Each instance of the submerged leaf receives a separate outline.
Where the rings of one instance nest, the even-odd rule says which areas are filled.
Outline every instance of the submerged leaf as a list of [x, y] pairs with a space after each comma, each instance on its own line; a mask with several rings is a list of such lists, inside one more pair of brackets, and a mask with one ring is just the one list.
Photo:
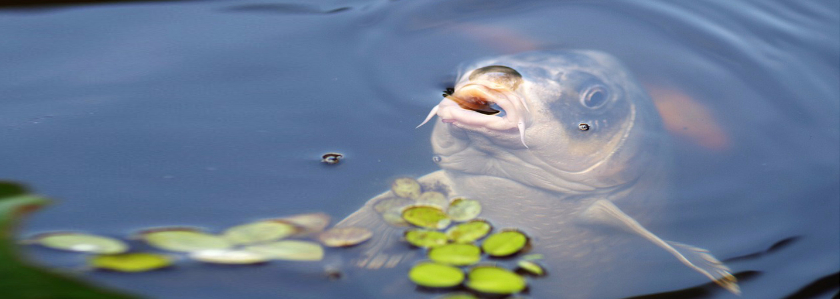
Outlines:
[[404, 177], [406, 178], [399, 178], [394, 181], [391, 188], [394, 194], [397, 196], [405, 198], [415, 199], [419, 197], [421, 193], [421, 187], [419, 183], [413, 178]]
[[430, 262], [421, 262], [412, 267], [408, 275], [411, 281], [420, 286], [440, 288], [458, 286], [464, 279], [464, 273], [459, 269], [451, 266]]
[[421, 205], [425, 205], [438, 207], [443, 210], [447, 209], [449, 205], [449, 202], [445, 196], [445, 195], [439, 192], [431, 191], [423, 192], [416, 200], [416, 204]]
[[245, 224], [232, 227], [223, 232], [222, 237], [235, 244], [250, 244], [271, 241], [281, 239], [297, 233], [300, 229], [294, 225], [280, 220], [268, 220]]
[[190, 258], [203, 262], [219, 264], [244, 265], [256, 264], [268, 262], [269, 258], [259, 253], [244, 250], [232, 249], [223, 249], [219, 250], [204, 250], [192, 252], [189, 254]]
[[528, 240], [527, 236], [520, 232], [515, 230], [507, 230], [491, 235], [485, 239], [482, 245], [482, 249], [488, 254], [492, 256], [499, 257], [509, 256], [519, 252], [526, 247]]
[[542, 276], [546, 274], [546, 273], [543, 267], [535, 262], [528, 260], [520, 260], [517, 264], [519, 270], [532, 275], [537, 276]]
[[480, 214], [481, 210], [481, 206], [479, 201], [462, 198], [456, 198], [449, 204], [449, 208], [447, 212], [450, 218], [455, 221], [461, 222], [470, 220], [476, 218]]
[[463, 266], [475, 264], [481, 260], [481, 251], [477, 246], [470, 244], [447, 244], [433, 248], [428, 253], [430, 259], [436, 262], [457, 266]]
[[512, 294], [524, 290], [527, 284], [524, 278], [506, 269], [493, 266], [479, 266], [471, 269], [468, 274], [468, 280], [465, 286], [479, 292], [494, 294]]
[[113, 254], [122, 253], [128, 250], [128, 246], [125, 242], [113, 238], [84, 233], [66, 232], [58, 232], [54, 233], [47, 233], [38, 235], [26, 242], [33, 242], [49, 248], [71, 251], [104, 254]]
[[172, 265], [172, 259], [166, 255], [150, 253], [123, 253], [125, 254], [103, 255], [91, 256], [88, 260], [89, 266], [99, 269], [103, 269], [122, 272], [142, 272], [154, 270], [166, 267]]
[[425, 248], [429, 248], [443, 245], [448, 242], [446, 235], [443, 233], [436, 231], [420, 229], [413, 229], [406, 231], [405, 236], [406, 241], [415, 246]]
[[285, 240], [264, 244], [254, 245], [246, 247], [245, 250], [257, 253], [272, 259], [302, 261], [318, 261], [323, 259], [324, 251], [322, 247], [317, 243], [305, 241]]
[[442, 229], [448, 226], [452, 222], [443, 211], [439, 208], [431, 206], [412, 206], [405, 209], [402, 213], [402, 217], [410, 224], [421, 227], [435, 229]]
[[233, 245], [224, 238], [202, 232], [196, 229], [188, 228], [164, 228], [160, 229], [147, 230], [140, 233], [140, 237], [145, 240], [148, 244], [158, 248], [171, 251], [188, 252], [216, 249], [228, 249]]
[[446, 231], [446, 235], [452, 242], [459, 243], [471, 243], [484, 237], [492, 230], [492, 226], [487, 222], [483, 220], [473, 220], [468, 222], [456, 225]]
[[344, 247], [356, 245], [365, 241], [366, 241], [372, 237], [372, 232], [368, 229], [357, 227], [335, 227], [324, 232], [319, 235], [319, 239], [325, 246], [332, 247]]
[[287, 222], [297, 226], [303, 230], [296, 233], [299, 235], [318, 233], [324, 231], [330, 222], [330, 216], [324, 213], [309, 213], [307, 214], [300, 214], [282, 218], [278, 220]]

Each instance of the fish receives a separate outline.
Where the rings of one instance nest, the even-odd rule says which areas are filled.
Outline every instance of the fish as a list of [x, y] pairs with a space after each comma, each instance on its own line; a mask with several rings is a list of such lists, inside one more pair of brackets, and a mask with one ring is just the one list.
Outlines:
[[[585, 50], [527, 52], [481, 59], [462, 66], [453, 88], [430, 112], [420, 126], [434, 121], [431, 137], [433, 160], [441, 169], [417, 179], [429, 190], [437, 190], [449, 198], [462, 197], [478, 200], [482, 206], [481, 216], [498, 228], [517, 228], [532, 236], [534, 249], [546, 254], [549, 268], [561, 268], [552, 275], [569, 288], [591, 296], [604, 285], [603, 278], [623, 275], [629, 279], [642, 279], [656, 274], [637, 272], [645, 265], [628, 260], [634, 248], [654, 248], [671, 256], [678, 262], [735, 294], [740, 294], [738, 283], [728, 267], [703, 248], [663, 239], [646, 227], [668, 201], [672, 146], [656, 107], [643, 87], [616, 58], [604, 52]], [[353, 264], [364, 269], [391, 268], [411, 260], [415, 253], [397, 245], [405, 229], [376, 209], [376, 204], [395, 195], [390, 190], [376, 196], [336, 226], [364, 226], [374, 231], [375, 238], [360, 246], [361, 253]]]

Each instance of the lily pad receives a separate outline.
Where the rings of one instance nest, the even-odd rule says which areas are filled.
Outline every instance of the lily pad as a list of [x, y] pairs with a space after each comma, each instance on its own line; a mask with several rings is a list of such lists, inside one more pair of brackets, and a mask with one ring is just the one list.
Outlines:
[[479, 299], [479, 298], [472, 294], [468, 293], [454, 293], [450, 294], [446, 294], [435, 298], [436, 299]]
[[219, 236], [208, 234], [192, 228], [162, 228], [143, 231], [138, 235], [149, 244], [155, 247], [165, 250], [183, 252], [191, 252], [204, 250], [225, 249], [232, 247], [231, 242]]
[[222, 237], [234, 244], [251, 244], [277, 240], [287, 237], [301, 231], [298, 227], [290, 223], [279, 220], [268, 220], [245, 224], [232, 227], [226, 230], [222, 233]]
[[471, 243], [484, 237], [492, 230], [492, 226], [487, 222], [483, 220], [474, 220], [459, 224], [448, 229], [446, 232], [448, 239], [455, 243]]
[[448, 241], [447, 236], [443, 233], [436, 231], [421, 229], [412, 229], [406, 231], [405, 236], [406, 241], [415, 246], [424, 248], [428, 248], [440, 246], [446, 244]]
[[344, 247], [353, 246], [368, 240], [372, 237], [372, 232], [368, 229], [357, 227], [340, 227], [336, 228], [334, 227], [320, 234], [319, 239], [325, 246], [332, 247]]
[[463, 266], [475, 264], [481, 260], [481, 250], [477, 246], [470, 244], [447, 244], [441, 246], [432, 248], [428, 254], [430, 259], [436, 262], [446, 264], [457, 266]]
[[464, 279], [464, 273], [459, 269], [455, 267], [431, 262], [421, 262], [413, 266], [408, 275], [410, 280], [416, 284], [424, 287], [441, 288], [451, 287], [459, 285]]
[[317, 243], [306, 241], [284, 240], [282, 241], [274, 242], [265, 244], [253, 245], [246, 247], [245, 250], [257, 253], [272, 259], [302, 261], [318, 261], [323, 259], [324, 251], [322, 247]]
[[520, 260], [517, 264], [519, 270], [526, 273], [536, 276], [544, 276], [546, 273], [545, 269], [540, 265], [530, 260]]
[[482, 245], [483, 251], [492, 256], [497, 257], [503, 257], [512, 255], [517, 253], [524, 249], [528, 243], [528, 238], [521, 232], [514, 230], [508, 230], [497, 233], [491, 235], [485, 239]]
[[481, 211], [481, 207], [480, 203], [476, 200], [472, 200], [463, 198], [457, 198], [452, 200], [447, 211], [447, 213], [452, 220], [460, 222], [467, 221], [471, 220], [475, 218], [479, 215]]
[[418, 205], [424, 205], [435, 206], [440, 208], [445, 211], [449, 206], [449, 202], [445, 196], [445, 195], [439, 192], [432, 191], [424, 192], [415, 200]]
[[466, 286], [471, 289], [479, 292], [493, 294], [510, 294], [517, 293], [525, 289], [527, 284], [524, 278], [506, 269], [493, 266], [478, 266], [473, 268], [469, 271]]
[[298, 235], [302, 235], [323, 232], [329, 224], [331, 219], [330, 216], [324, 213], [309, 213], [307, 214], [302, 214], [285, 217], [278, 220], [287, 222], [297, 226], [301, 230], [296, 233]]
[[403, 219], [401, 213], [404, 208], [411, 205], [415, 202], [409, 199], [396, 197], [388, 197], [377, 201], [373, 206], [374, 210], [381, 215], [382, 219], [390, 224], [396, 226], [408, 226], [408, 223]]
[[122, 272], [142, 272], [154, 270], [167, 267], [172, 265], [172, 259], [168, 256], [162, 254], [146, 253], [123, 253], [125, 254], [102, 255], [93, 256], [88, 259], [88, 263], [92, 268], [103, 269]]
[[432, 206], [412, 206], [405, 209], [402, 213], [402, 217], [409, 223], [416, 226], [433, 229], [442, 229], [447, 227], [451, 222], [447, 215], [440, 208]]
[[397, 178], [392, 184], [391, 189], [395, 195], [404, 198], [415, 199], [419, 197], [421, 193], [421, 187], [419, 183], [413, 178], [404, 177], [406, 178]]
[[58, 232], [54, 233], [48, 233], [37, 235], [25, 243], [36, 243], [46, 247], [62, 250], [101, 254], [114, 254], [126, 252], [129, 248], [127, 244], [120, 240], [108, 237], [84, 233], [66, 232]]
[[192, 259], [208, 263], [238, 265], [246, 265], [264, 263], [269, 261], [269, 258], [259, 253], [245, 250], [231, 249], [223, 249], [219, 250], [204, 250], [192, 252], [189, 255]]

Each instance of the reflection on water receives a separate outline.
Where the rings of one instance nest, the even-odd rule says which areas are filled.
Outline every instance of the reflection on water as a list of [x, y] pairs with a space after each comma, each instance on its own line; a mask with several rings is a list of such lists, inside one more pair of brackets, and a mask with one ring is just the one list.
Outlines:
[[[674, 120], [669, 132], [675, 140], [674, 174], [669, 179], [677, 188], [668, 209], [648, 225], [668, 231], [667, 238], [708, 248], [741, 275], [744, 298], [767, 298], [836, 294], [840, 247], [840, 169], [840, 73], [840, 8], [836, 2], [596, 2], [582, 3], [479, 1], [415, 2], [328, 2], [316, 3], [170, 2], [68, 7], [35, 14], [0, 9], [1, 94], [0, 111], [0, 178], [24, 181], [38, 192], [63, 201], [31, 219], [26, 233], [71, 228], [116, 236], [157, 225], [195, 225], [218, 229], [250, 220], [321, 210], [338, 218], [351, 213], [400, 175], [419, 176], [436, 170], [428, 140], [431, 127], [414, 129], [454, 79], [458, 64], [483, 57], [529, 50], [592, 49], [608, 52], [623, 61], [651, 93], [664, 119]], [[92, 280], [159, 298], [209, 297], [370, 297], [429, 298], [402, 279], [408, 268], [385, 272], [349, 271], [343, 280], [333, 281], [323, 275], [323, 265], [287, 263], [253, 268], [224, 268], [188, 263], [176, 270], [132, 276], [97, 273], [84, 274]], [[55, 267], [78, 265], [75, 257], [34, 249], [29, 253]], [[676, 291], [668, 269], [653, 268], [646, 274], [663, 291]], [[666, 296], [734, 296], [706, 287]], [[331, 167], [320, 165], [321, 154], [333, 151], [344, 153], [342, 162]], [[532, 281], [533, 298], [552, 285], [550, 278]], [[629, 288], [625, 296], [643, 295]]]

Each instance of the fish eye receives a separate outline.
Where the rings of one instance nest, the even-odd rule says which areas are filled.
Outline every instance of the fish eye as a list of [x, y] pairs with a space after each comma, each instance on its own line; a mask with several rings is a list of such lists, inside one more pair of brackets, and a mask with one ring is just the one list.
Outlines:
[[582, 105], [588, 108], [592, 109], [596, 109], [602, 107], [606, 103], [609, 98], [608, 92], [604, 86], [599, 85], [595, 85], [582, 92], [580, 101]]

